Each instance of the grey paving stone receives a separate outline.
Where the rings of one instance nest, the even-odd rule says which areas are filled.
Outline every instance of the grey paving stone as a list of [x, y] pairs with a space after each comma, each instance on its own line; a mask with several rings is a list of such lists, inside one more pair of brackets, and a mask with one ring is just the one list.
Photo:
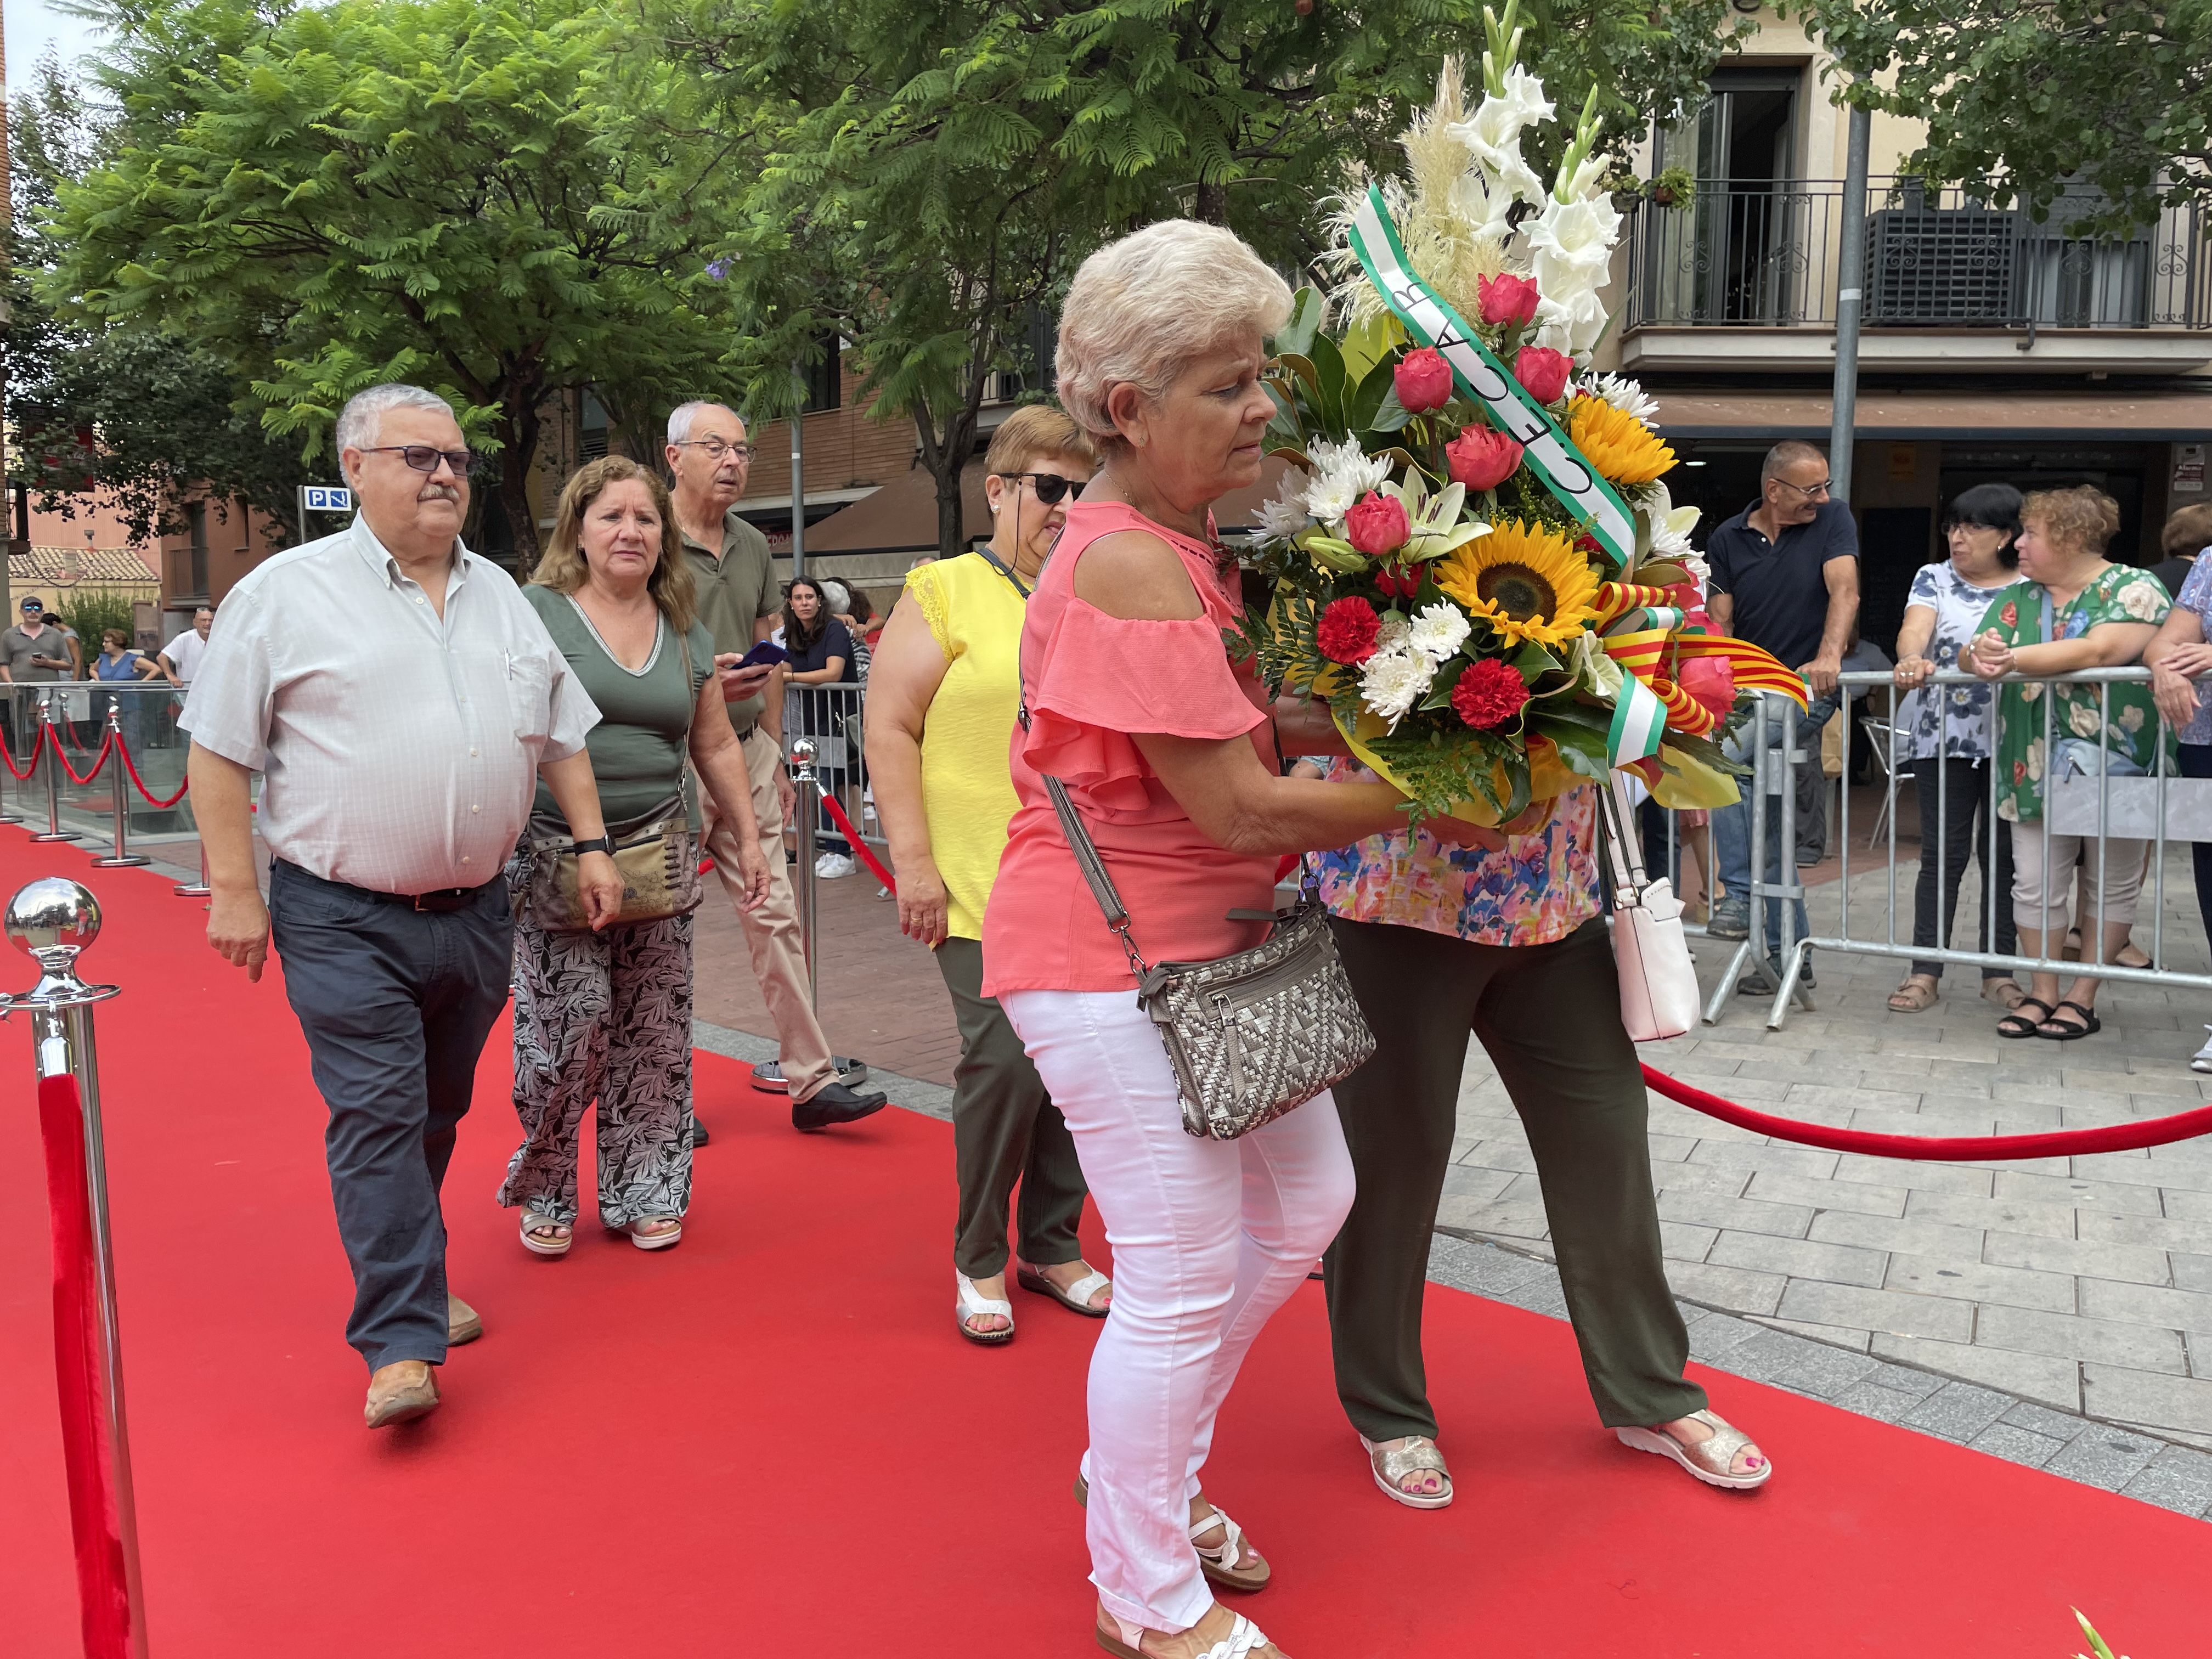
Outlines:
[[[1982, 1260], [1994, 1266], [2018, 1267], [2149, 1285], [2166, 1284], [2169, 1279], [2168, 1255], [2148, 1246], [2094, 1243], [2071, 1238], [2053, 1238], [2004, 1231], [1990, 1231], [1985, 1235]], [[2184, 1287], [2212, 1291], [2212, 1273], [2208, 1273], [2205, 1285]], [[2177, 1273], [2172, 1282], [2180, 1283]]]
[[1725, 1365], [1723, 1357], [1741, 1344], [1759, 1335], [1762, 1328], [1748, 1321], [1723, 1314], [1706, 1312], [1704, 1316], [1689, 1322], [1690, 1357], [1702, 1363]]
[[1835, 1153], [1785, 1146], [1714, 1141], [1701, 1143], [1691, 1156], [1691, 1163], [1761, 1173], [1768, 1172], [1825, 1179], [1832, 1175], [1838, 1155]]
[[1547, 1263], [1533, 1261], [1507, 1251], [1438, 1234], [1431, 1237], [1430, 1276], [1480, 1295], [1500, 1297], [1519, 1285], [1538, 1279], [1556, 1281], [1556, 1271]]
[[2081, 1408], [2079, 1363], [2068, 1358], [1991, 1347], [1885, 1334], [1876, 1334], [1869, 1348], [1874, 1356], [1923, 1366], [1948, 1376], [1968, 1378], [2027, 1399], [2077, 1413]]
[[[2175, 1253], [2165, 1258], [2170, 1262], [2173, 1284], [2178, 1287], [2204, 1293], [2212, 1293], [2212, 1257]], [[2116, 1278], [2121, 1275], [2102, 1274], [2101, 1277]]]
[[2027, 1200], [2073, 1209], [2093, 1208], [2111, 1212], [2157, 1215], [2162, 1213], [2154, 1191], [2138, 1186], [2075, 1176], [2035, 1176], [2006, 1172], [1996, 1175], [1993, 1197], [1996, 1202]]
[[1864, 1380], [1868, 1384], [1881, 1388], [1887, 1391], [1905, 1394], [1916, 1399], [1922, 1398], [1941, 1388], [1948, 1379], [1909, 1366], [1884, 1363]]
[[2182, 1341], [2178, 1333], [2136, 1324], [1993, 1305], [1981, 1309], [1973, 1339], [1978, 1346], [2081, 1360], [2179, 1376], [2187, 1370]]
[[2163, 1448], [2120, 1489], [2123, 1495], [2191, 1516], [2212, 1516], [2212, 1455], [2171, 1445]]
[[1924, 1399], [1899, 1419], [1904, 1425], [1965, 1443], [1998, 1420], [2015, 1402], [2009, 1394], [1963, 1382], [1952, 1382]]
[[1444, 1195], [1478, 1204], [1496, 1199], [1512, 1185], [1515, 1176], [1513, 1172], [1462, 1164], [1447, 1170], [1443, 1189]]
[[1832, 1398], [1877, 1368], [1872, 1358], [1779, 1331], [1766, 1330], [1734, 1346], [1727, 1355], [1723, 1367], [1731, 1373], [1824, 1399]]
[[1967, 1443], [1971, 1448], [2013, 1462], [2039, 1468], [2046, 1467], [2067, 1443], [1999, 1421], [1984, 1429]]
[[1676, 1295], [1692, 1301], [1723, 1307], [1739, 1313], [1771, 1314], [1776, 1310], [1788, 1280], [1784, 1276], [1698, 1263], [1671, 1261], [1665, 1263], [1668, 1279]]
[[1899, 1254], [1890, 1256], [1883, 1288], [2069, 1313], [2075, 1310], [2075, 1280], [2069, 1275], [1996, 1266], [1955, 1258]]
[[1662, 1220], [1659, 1223], [1662, 1255], [1668, 1260], [1692, 1262], [1705, 1261], [1713, 1242], [1720, 1236], [1717, 1228]]
[[2027, 1401], [2021, 1401], [2015, 1404], [2003, 1414], [2002, 1421], [2041, 1436], [2065, 1442], [2084, 1429], [2084, 1419]]
[[1818, 1215], [1810, 1225], [1808, 1236], [1817, 1242], [1839, 1243], [1911, 1255], [1979, 1261], [1984, 1238], [1980, 1230], [1910, 1217], [1875, 1216], [1846, 1211], [1827, 1211]]
[[1893, 1424], [1926, 1396], [1902, 1392], [1882, 1387], [1871, 1380], [1862, 1380], [1832, 1397], [1832, 1403], [1841, 1408]]
[[1791, 1280], [1776, 1311], [1784, 1317], [1894, 1334], [1961, 1342], [1967, 1340], [1974, 1328], [1974, 1304], [1966, 1301], [1802, 1280]]
[[[1747, 1168], [1698, 1161], [1693, 1158], [1653, 1170], [1654, 1190], [1660, 1193], [1708, 1194], [1722, 1199], [1732, 1200], [1741, 1196], [1753, 1173]], [[1700, 1147], [1711, 1143], [1699, 1142]]]
[[1483, 1203], [1447, 1197], [1439, 1204], [1437, 1224], [1467, 1231], [1498, 1235], [1517, 1239], [1534, 1240], [1545, 1237], [1548, 1224], [1540, 1201]]
[[2118, 1492], [2148, 1465], [2162, 1448], [2158, 1441], [2098, 1425], [2075, 1437], [2044, 1466], [2046, 1472]]
[[1526, 1310], [1564, 1320], [1567, 1317], [1568, 1310], [1562, 1288], [1555, 1278], [1548, 1280], [1531, 1280], [1516, 1286], [1499, 1298]]
[[1841, 1209], [1863, 1213], [1897, 1217], [1903, 1215], [1907, 1188], [1824, 1178], [1811, 1178], [1762, 1169], [1756, 1172], [1742, 1195], [1754, 1200], [1808, 1206], [1818, 1210]]
[[2175, 1216], [2187, 1213], [2187, 1206], [2169, 1205], [2169, 1213], [2165, 1218], [2082, 1210], [2077, 1217], [2076, 1236], [2091, 1241], [2142, 1244], [2166, 1250], [2212, 1255], [2212, 1208], [2200, 1219], [2176, 1219]]
[[1889, 1257], [1882, 1251], [1802, 1239], [1723, 1230], [1703, 1259], [1713, 1264], [1784, 1274], [1796, 1278], [1868, 1287], [1881, 1286]]
[[[2076, 1212], [2066, 1206], [2022, 1200], [1984, 1199], [1962, 1194], [1916, 1191], [1908, 1199], [1905, 1218], [1982, 1231], [1999, 1231], [2063, 1238], [2076, 1237]], [[1993, 1180], [2004, 1178], [1992, 1171]]]
[[1808, 1338], [1831, 1346], [1865, 1352], [1870, 1346], [1871, 1333], [1865, 1330], [1819, 1324], [1769, 1316], [1755, 1316], [1757, 1322], [1768, 1328]]
[[2085, 1278], [2079, 1280], [2081, 1312], [2087, 1316], [2165, 1327], [2186, 1332], [2212, 1334], [2212, 1295], [2184, 1290]]
[[2085, 1363], [2082, 1368], [2085, 1409], [2094, 1415], [2199, 1434], [2212, 1434], [2212, 1380], [2172, 1376], [2106, 1364]]
[[[1695, 1187], [1662, 1188], [1658, 1194], [1658, 1214], [1664, 1219], [1791, 1237], [1803, 1237], [1813, 1222], [1813, 1211], [1807, 1206], [1759, 1203]], [[1749, 1172], [1738, 1172], [1747, 1181]]]

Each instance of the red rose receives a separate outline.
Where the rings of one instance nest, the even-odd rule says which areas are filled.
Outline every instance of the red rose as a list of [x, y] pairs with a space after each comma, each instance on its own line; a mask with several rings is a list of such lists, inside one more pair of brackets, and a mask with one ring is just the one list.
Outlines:
[[2000, 612], [2000, 621], [2007, 629], [2016, 627], [2019, 619], [2016, 602], [2008, 601]]
[[1478, 278], [1479, 307], [1483, 322], [1495, 325], [1522, 325], [1534, 319], [1540, 298], [1537, 285], [1531, 280], [1510, 275]]
[[1453, 373], [1448, 362], [1432, 348], [1420, 348], [1407, 353], [1394, 369], [1394, 386], [1400, 404], [1412, 414], [1425, 414], [1443, 408], [1452, 398], [1454, 386]]
[[1521, 675], [1501, 659], [1487, 658], [1478, 660], [1462, 675], [1451, 693], [1451, 705], [1467, 726], [1478, 730], [1491, 730], [1511, 720], [1528, 700], [1529, 693]]
[[1676, 684], [1694, 701], [1717, 718], [1724, 716], [1734, 708], [1736, 694], [1732, 666], [1726, 659], [1717, 658], [1694, 658], [1683, 665]]
[[1334, 662], [1355, 665], [1364, 663], [1376, 651], [1379, 632], [1379, 619], [1374, 608], [1364, 599], [1348, 597], [1332, 601], [1319, 615], [1316, 641], [1322, 654]]
[[1388, 599], [1413, 599], [1420, 588], [1421, 578], [1418, 571], [1412, 568], [1392, 569], [1386, 568], [1376, 570], [1374, 579], [1377, 589]]
[[1347, 538], [1357, 550], [1371, 557], [1379, 557], [1404, 545], [1410, 534], [1410, 523], [1403, 503], [1397, 497], [1373, 491], [1352, 507], [1346, 517]]
[[1444, 449], [1449, 478], [1474, 491], [1492, 489], [1511, 476], [1521, 465], [1524, 447], [1503, 434], [1486, 427], [1469, 425]]
[[1514, 368], [1515, 377], [1537, 404], [1548, 406], [1558, 402], [1565, 392], [1572, 371], [1571, 359], [1560, 352], [1542, 347], [1523, 347], [1516, 356]]

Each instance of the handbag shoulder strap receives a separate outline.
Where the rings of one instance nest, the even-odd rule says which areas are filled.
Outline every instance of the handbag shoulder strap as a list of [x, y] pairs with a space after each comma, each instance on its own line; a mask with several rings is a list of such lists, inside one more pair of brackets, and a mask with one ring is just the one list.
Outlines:
[[1636, 810], [1625, 799], [1625, 782], [1620, 772], [1613, 772], [1601, 790], [1601, 838], [1607, 847], [1615, 891], [1616, 908], [1639, 903], [1647, 879], [1642, 863], [1638, 838], [1632, 831]]

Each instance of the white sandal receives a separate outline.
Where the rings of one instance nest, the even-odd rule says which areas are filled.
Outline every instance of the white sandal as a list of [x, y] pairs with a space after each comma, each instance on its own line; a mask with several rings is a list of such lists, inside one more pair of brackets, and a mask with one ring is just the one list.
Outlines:
[[[1002, 1298], [985, 1298], [977, 1292], [974, 1282], [964, 1274], [956, 1272], [957, 1294], [956, 1316], [958, 1330], [967, 1340], [982, 1346], [999, 1346], [1011, 1340], [1014, 1334], [1012, 1302]], [[969, 1320], [985, 1316], [1000, 1316], [1010, 1322], [1003, 1330], [979, 1331], [970, 1327]]]
[[[1199, 1659], [1246, 1659], [1273, 1646], [1263, 1632], [1242, 1614], [1237, 1614], [1229, 1634], [1206, 1650]], [[1153, 1659], [1141, 1650], [1141, 1641], [1147, 1627], [1109, 1613], [1116, 1630], [1110, 1632], [1103, 1625], [1095, 1626], [1097, 1644], [1120, 1659]]]
[[[1247, 1541], [1242, 1529], [1231, 1517], [1217, 1507], [1212, 1514], [1189, 1523], [1188, 1533], [1206, 1577], [1225, 1588], [1252, 1593], [1265, 1588], [1272, 1578], [1272, 1566], [1254, 1549], [1252, 1566], [1238, 1565]], [[1087, 1508], [1088, 1478], [1079, 1473], [1073, 1489], [1079, 1504]], [[1214, 1547], [1199, 1543], [1200, 1536], [1218, 1527], [1224, 1530], [1224, 1542]]]
[[1615, 1429], [1616, 1437], [1627, 1446], [1670, 1458], [1702, 1483], [1732, 1490], [1749, 1490], [1761, 1486], [1771, 1477], [1773, 1464], [1761, 1451], [1761, 1466], [1741, 1474], [1732, 1473], [1735, 1459], [1745, 1448], [1756, 1446], [1752, 1438], [1708, 1409], [1688, 1414], [1713, 1431], [1705, 1439], [1687, 1446], [1661, 1428], [1623, 1427]]
[[[1412, 1436], [1380, 1443], [1369, 1440], [1363, 1434], [1359, 1440], [1370, 1455], [1370, 1469], [1378, 1487], [1393, 1500], [1415, 1510], [1431, 1510], [1449, 1506], [1453, 1502], [1454, 1490], [1450, 1474], [1437, 1443], [1427, 1437]], [[1443, 1491], [1435, 1494], [1407, 1492], [1401, 1484], [1408, 1475], [1423, 1472], [1433, 1472], [1443, 1477]]]
[[[682, 1218], [671, 1216], [649, 1216], [632, 1219], [621, 1230], [638, 1249], [651, 1251], [667, 1249], [679, 1243], [683, 1234]], [[641, 1230], [653, 1223], [671, 1223], [661, 1231], [647, 1233]]]
[[[564, 1256], [574, 1245], [574, 1225], [538, 1212], [526, 1206], [521, 1209], [520, 1239], [525, 1249], [539, 1256], [551, 1258]], [[536, 1232], [554, 1228], [568, 1228], [567, 1237], [540, 1239], [533, 1236]]]
[[1103, 1319], [1108, 1316], [1111, 1307], [1095, 1305], [1094, 1299], [1100, 1291], [1112, 1289], [1107, 1275], [1093, 1270], [1063, 1290], [1040, 1268], [1026, 1262], [1016, 1262], [1016, 1281], [1026, 1290], [1051, 1297], [1075, 1313], [1088, 1317]]

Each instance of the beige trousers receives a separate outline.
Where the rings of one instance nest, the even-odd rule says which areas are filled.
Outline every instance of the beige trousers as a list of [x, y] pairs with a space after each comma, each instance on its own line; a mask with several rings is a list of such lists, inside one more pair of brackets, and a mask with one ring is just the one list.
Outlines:
[[[804, 945], [782, 841], [783, 820], [777, 781], [783, 761], [777, 744], [758, 729], [743, 740], [761, 849], [769, 872], [769, 897], [757, 911], [737, 911], [744, 933], [757, 981], [778, 1035], [781, 1065], [794, 1103], [810, 1098], [833, 1079], [832, 1055], [809, 998]], [[741, 893], [738, 847], [731, 824], [717, 814], [710, 792], [700, 791], [706, 847], [734, 908]]]

